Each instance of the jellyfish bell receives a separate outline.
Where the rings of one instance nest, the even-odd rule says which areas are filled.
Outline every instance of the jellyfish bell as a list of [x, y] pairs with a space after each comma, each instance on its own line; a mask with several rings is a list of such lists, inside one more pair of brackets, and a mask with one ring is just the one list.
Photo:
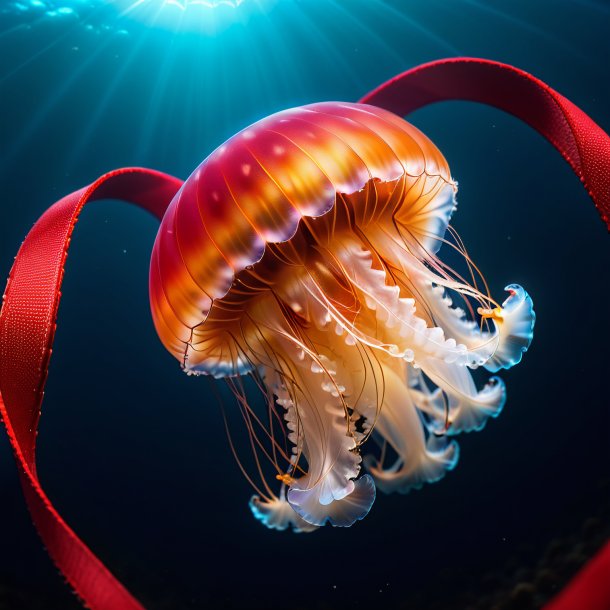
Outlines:
[[[443, 155], [425, 135], [400, 117], [378, 107], [349, 103], [321, 103], [288, 110], [271, 116], [243, 130], [212, 153], [180, 188], [164, 217], [154, 246], [150, 274], [150, 301], [155, 325], [161, 340], [188, 373], [225, 377], [236, 387], [235, 380], [247, 373], [255, 378], [269, 402], [271, 451], [266, 452], [276, 473], [275, 481], [264, 480], [250, 504], [253, 514], [270, 528], [309, 531], [327, 523], [347, 527], [368, 514], [377, 490], [405, 493], [442, 478], [458, 461], [458, 447], [452, 435], [482, 428], [488, 418], [497, 416], [505, 403], [505, 386], [496, 375], [478, 389], [470, 370], [482, 367], [493, 373], [516, 364], [530, 345], [535, 317], [530, 297], [520, 285], [508, 285], [508, 298], [500, 306], [488, 293], [484, 281], [449, 223], [456, 206], [456, 186]], [[443, 244], [461, 254], [469, 271], [467, 280], [443, 262], [438, 253]], [[377, 443], [382, 451], [366, 454], [367, 445]], [[283, 433], [273, 431], [280, 421]]]

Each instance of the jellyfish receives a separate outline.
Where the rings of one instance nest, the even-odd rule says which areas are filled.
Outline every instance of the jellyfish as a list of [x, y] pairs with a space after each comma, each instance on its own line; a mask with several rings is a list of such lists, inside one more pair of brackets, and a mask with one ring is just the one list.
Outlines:
[[[494, 374], [479, 388], [470, 371], [481, 367], [493, 374], [517, 364], [532, 340], [535, 317], [531, 298], [519, 284], [507, 285], [508, 297], [501, 305], [487, 291], [485, 281], [449, 223], [456, 206], [456, 184], [440, 151], [426, 136], [399, 116], [375, 106], [350, 103], [319, 103], [283, 111], [246, 128], [213, 152], [194, 172], [173, 199], [163, 219], [153, 249], [150, 270], [150, 301], [158, 336], [188, 374], [226, 378], [254, 422], [249, 428], [253, 442], [273, 465], [271, 481], [261, 472], [262, 481], [250, 503], [253, 514], [269, 528], [310, 531], [322, 525], [349, 526], [369, 513], [377, 491], [405, 493], [441, 479], [457, 463], [459, 452], [454, 435], [480, 429], [502, 410], [506, 395], [504, 383]], [[268, 422], [257, 416], [237, 378], [246, 374], [254, 378], [268, 408]], [[441, 245], [463, 257], [467, 273], [461, 274], [442, 261]]]
[[[533, 127], [555, 146], [585, 186], [606, 226], [610, 229], [610, 138], [589, 116], [543, 82], [512, 66], [475, 58], [452, 58], [418, 66], [388, 81], [356, 103], [322, 103], [284, 111], [243, 130], [211, 154], [185, 182], [155, 170], [131, 167], [111, 171], [55, 203], [35, 223], [15, 256], [0, 311], [0, 418], [10, 440], [27, 506], [50, 557], [85, 606], [94, 610], [142, 610], [142, 606], [61, 517], [41, 485], [36, 462], [37, 431], [56, 326], [65, 260], [81, 208], [97, 199], [122, 199], [146, 209], [161, 221], [150, 262], [150, 303], [158, 337], [187, 373], [226, 379], [246, 420], [260, 481], [250, 502], [251, 513], [271, 529], [310, 532], [324, 525], [349, 526], [368, 514], [377, 491], [405, 493], [441, 479], [458, 461], [457, 434], [482, 429], [489, 418], [498, 416], [505, 402], [505, 387], [495, 374], [518, 363], [530, 345], [535, 318], [531, 299], [522, 287], [509, 283], [505, 300], [498, 304], [449, 221], [456, 207], [457, 186], [441, 153], [423, 134], [400, 117], [433, 102], [454, 99], [476, 101], [508, 111]], [[263, 395], [267, 418], [253, 408], [244, 379], [250, 379]], [[606, 592], [600, 570], [584, 588]], [[451, 259], [462, 259], [462, 270], [452, 268]]]

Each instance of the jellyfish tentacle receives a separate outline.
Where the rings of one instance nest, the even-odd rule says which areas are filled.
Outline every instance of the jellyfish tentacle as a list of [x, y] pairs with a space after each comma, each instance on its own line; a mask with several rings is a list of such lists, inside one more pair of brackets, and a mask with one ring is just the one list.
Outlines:
[[315, 531], [318, 527], [304, 520], [293, 508], [288, 502], [286, 498], [286, 487], [283, 483], [278, 497], [271, 500], [262, 500], [258, 495], [253, 495], [250, 500], [249, 506], [255, 518], [262, 522], [267, 528], [282, 531], [290, 528], [295, 533], [306, 533]]
[[442, 279], [429, 271], [421, 264], [412, 262], [404, 265], [409, 269], [409, 282], [422, 296], [431, 313], [434, 322], [444, 329], [445, 334], [466, 347], [469, 353], [478, 356], [469, 359], [467, 365], [472, 368], [482, 365], [491, 372], [510, 368], [519, 362], [523, 354], [529, 347], [532, 341], [535, 315], [531, 298], [521, 286], [514, 284], [505, 287], [510, 296], [498, 307], [479, 307], [478, 311], [483, 321], [490, 320], [492, 329], [488, 331], [482, 330], [474, 319], [468, 319], [465, 311], [458, 307], [454, 307], [451, 292], [464, 295], [468, 290], [453, 282], [448, 286]]
[[[408, 227], [406, 238], [413, 251], [436, 254], [442, 245], [442, 238], [457, 207], [455, 195], [457, 191], [457, 182], [448, 182], [443, 176], [431, 176], [426, 173], [418, 181], [422, 191], [418, 196], [415, 204], [409, 205], [409, 196], [405, 197], [393, 214], [394, 221], [400, 225]], [[427, 185], [427, 192], [423, 191]], [[410, 193], [412, 199], [414, 194]]]
[[[415, 361], [426, 356], [431, 356], [465, 364], [469, 355], [466, 346], [451, 339], [445, 339], [443, 328], [436, 326], [430, 327], [424, 318], [418, 315], [416, 301], [412, 298], [404, 298], [400, 296], [400, 288], [397, 284], [388, 285], [386, 281], [387, 275], [384, 270], [374, 268], [371, 254], [356, 244], [347, 244], [345, 248], [339, 251], [338, 255], [344, 265], [345, 272], [351, 284], [359, 290], [368, 308], [374, 310], [377, 321], [389, 328], [398, 327], [397, 333], [393, 333], [394, 342], [385, 350], [391, 355], [403, 358], [408, 361]], [[379, 346], [385, 345], [378, 341]]]
[[477, 389], [471, 374], [467, 368], [453, 366], [438, 360], [428, 359], [421, 363], [421, 369], [438, 388], [435, 392], [422, 392], [416, 395], [415, 402], [420, 410], [430, 416], [430, 428], [433, 432], [452, 435], [482, 429], [489, 417], [497, 417], [503, 409], [506, 399], [506, 391], [504, 383], [498, 376], [491, 377], [481, 390]]
[[535, 315], [531, 298], [523, 288], [515, 283], [505, 287], [509, 295], [500, 308], [488, 312], [484, 310], [479, 312], [485, 317], [491, 316], [495, 324], [500, 327], [500, 340], [496, 349], [484, 367], [491, 372], [496, 372], [502, 369], [509, 369], [520, 361], [523, 354], [530, 346], [533, 336], [533, 330], [535, 322]]
[[289, 503], [298, 514], [307, 522], [317, 526], [322, 526], [328, 523], [336, 527], [349, 527], [359, 520], [363, 519], [370, 511], [376, 497], [376, 489], [371, 475], [365, 474], [353, 482], [353, 488], [348, 495], [321, 507], [321, 503], [310, 490], [302, 490], [297, 487], [291, 487], [287, 494]]
[[[291, 393], [285, 387], [277, 389], [281, 405], [287, 407], [287, 426], [290, 431], [289, 439], [296, 444], [297, 452], [301, 447], [308, 465], [307, 474], [291, 481], [287, 495], [288, 502], [303, 519], [314, 525], [324, 525], [327, 521], [333, 524], [346, 526], [365, 516], [369, 511], [374, 499], [368, 484], [356, 479], [360, 472], [361, 457], [357, 451], [357, 443], [350, 429], [343, 396], [344, 387], [334, 380], [334, 364], [322, 355], [316, 359], [304, 358], [293, 373], [297, 388], [292, 392], [294, 399], [289, 398]], [[339, 508], [336, 504], [346, 502]]]
[[[296, 331], [297, 317], [290, 309], [272, 314], [272, 309], [285, 307], [275, 298], [271, 298], [251, 311], [252, 324], [258, 329], [257, 340], [251, 339], [248, 348], [259, 365], [267, 391], [275, 395], [277, 404], [285, 409], [284, 418], [288, 441], [293, 444], [291, 466], [281, 480], [288, 486], [286, 499], [297, 513], [311, 525], [322, 525], [328, 522], [346, 526], [366, 516], [374, 500], [368, 484], [356, 480], [360, 473], [361, 463], [357, 441], [353, 434], [345, 397], [346, 388], [336, 374], [336, 366], [329, 356], [318, 351], [312, 338], [317, 338], [315, 324], [307, 330]], [[282, 296], [294, 301], [296, 295], [288, 293]]]
[[[524, 289], [514, 284], [508, 287], [510, 295], [500, 308], [492, 310], [482, 310], [484, 317], [489, 317], [493, 327], [493, 332], [481, 332], [476, 324], [463, 318], [464, 311], [452, 308], [452, 301], [441, 290], [449, 286], [457, 293], [480, 294], [472, 288], [434, 274], [418, 259], [395, 246], [393, 260], [401, 267], [406, 279], [405, 289], [411, 288], [411, 294], [420, 295], [418, 300], [400, 297], [400, 286], [386, 284], [387, 274], [384, 270], [374, 268], [372, 255], [356, 243], [346, 241], [344, 247], [338, 250], [338, 255], [352, 284], [361, 291], [368, 306], [375, 309], [377, 319], [388, 327], [399, 326], [400, 341], [388, 352], [394, 355], [401, 355], [409, 361], [415, 361], [430, 356], [474, 368], [483, 365], [492, 372], [496, 372], [501, 368], [509, 368], [518, 362], [531, 343], [535, 316], [531, 299]], [[418, 307], [420, 303], [432, 310], [432, 317], [428, 320], [419, 314]]]
[[385, 372], [386, 394], [379, 417], [375, 426], [375, 432], [390, 444], [397, 455], [393, 465], [385, 467], [370, 455], [365, 457], [365, 465], [372, 474], [378, 488], [387, 493], [396, 492], [407, 493], [413, 489], [419, 489], [426, 483], [431, 483], [439, 480], [458, 463], [459, 451], [457, 443], [427, 432], [412, 396], [411, 390], [403, 377], [396, 372], [393, 366], [387, 366]]

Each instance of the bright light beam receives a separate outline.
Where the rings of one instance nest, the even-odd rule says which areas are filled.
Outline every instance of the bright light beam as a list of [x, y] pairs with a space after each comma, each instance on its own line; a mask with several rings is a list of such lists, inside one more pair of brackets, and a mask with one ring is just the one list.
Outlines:
[[199, 6], [207, 8], [215, 8], [219, 6], [228, 6], [236, 8], [242, 4], [245, 0], [156, 0], [137, 0], [126, 10], [130, 10], [138, 7], [144, 4], [160, 4], [161, 7], [168, 6], [173, 6], [185, 11], [190, 7], [195, 6]]

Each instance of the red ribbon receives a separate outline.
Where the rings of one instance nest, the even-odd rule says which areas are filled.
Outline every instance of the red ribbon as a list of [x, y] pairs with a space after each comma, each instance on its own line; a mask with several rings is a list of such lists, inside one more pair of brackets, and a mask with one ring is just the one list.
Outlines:
[[527, 73], [512, 66], [492, 61], [474, 58], [456, 58], [437, 61], [419, 66], [393, 78], [362, 98], [360, 102], [382, 107], [402, 116], [435, 102], [451, 100], [460, 100], [477, 102], [498, 108], [517, 117], [541, 133], [561, 154], [581, 180], [594, 202], [602, 219], [610, 230], [610, 137], [588, 116], [571, 102], [540, 80]]
[[545, 606], [543, 610], [610, 610], [610, 542], [607, 542], [603, 548], [580, 570], [572, 580], [549, 604]]
[[60, 200], [46, 211], [28, 234], [17, 255], [9, 277], [0, 318], [0, 410], [14, 453], [26, 501], [36, 527], [50, 556], [84, 604], [94, 610], [143, 610], [141, 606], [78, 537], [57, 512], [43, 490], [37, 477], [35, 459], [36, 434], [55, 329], [65, 262], [72, 232], [82, 207], [88, 202], [99, 199], [123, 199], [145, 208], [160, 219], [173, 196], [183, 183], [178, 179], [150, 170], [134, 168], [115, 171], [104, 175], [91, 185]]
[[[27, 505], [43, 542], [54, 562], [86, 606], [95, 610], [141, 610], [141, 606], [63, 520], [44, 493], [36, 474], [35, 447], [38, 422], [54, 335], [65, 261], [72, 232], [81, 209], [89, 201], [101, 199], [123, 199], [140, 206], [161, 218], [168, 204], [182, 184], [180, 180], [151, 170], [133, 168], [118, 170], [104, 175], [91, 185], [57, 201], [35, 224], [19, 250], [9, 277], [0, 316], [0, 412], [12, 445]], [[389, 81], [360, 101], [383, 107], [402, 115], [433, 102], [452, 99], [476, 101], [500, 108], [517, 116], [542, 133], [561, 153], [587, 188], [604, 222], [610, 227], [610, 138], [585, 114], [565, 98], [531, 75], [506, 65], [482, 60], [460, 58], [434, 62], [411, 70]], [[595, 609], [610, 608], [610, 593], [600, 578], [610, 570], [599, 569], [600, 562], [608, 569], [608, 552], [600, 555], [591, 569], [591, 578], [574, 579], [571, 596], [559, 596], [551, 610], [576, 610], [573, 600], [578, 599], [580, 582], [601, 591], [606, 604]]]

